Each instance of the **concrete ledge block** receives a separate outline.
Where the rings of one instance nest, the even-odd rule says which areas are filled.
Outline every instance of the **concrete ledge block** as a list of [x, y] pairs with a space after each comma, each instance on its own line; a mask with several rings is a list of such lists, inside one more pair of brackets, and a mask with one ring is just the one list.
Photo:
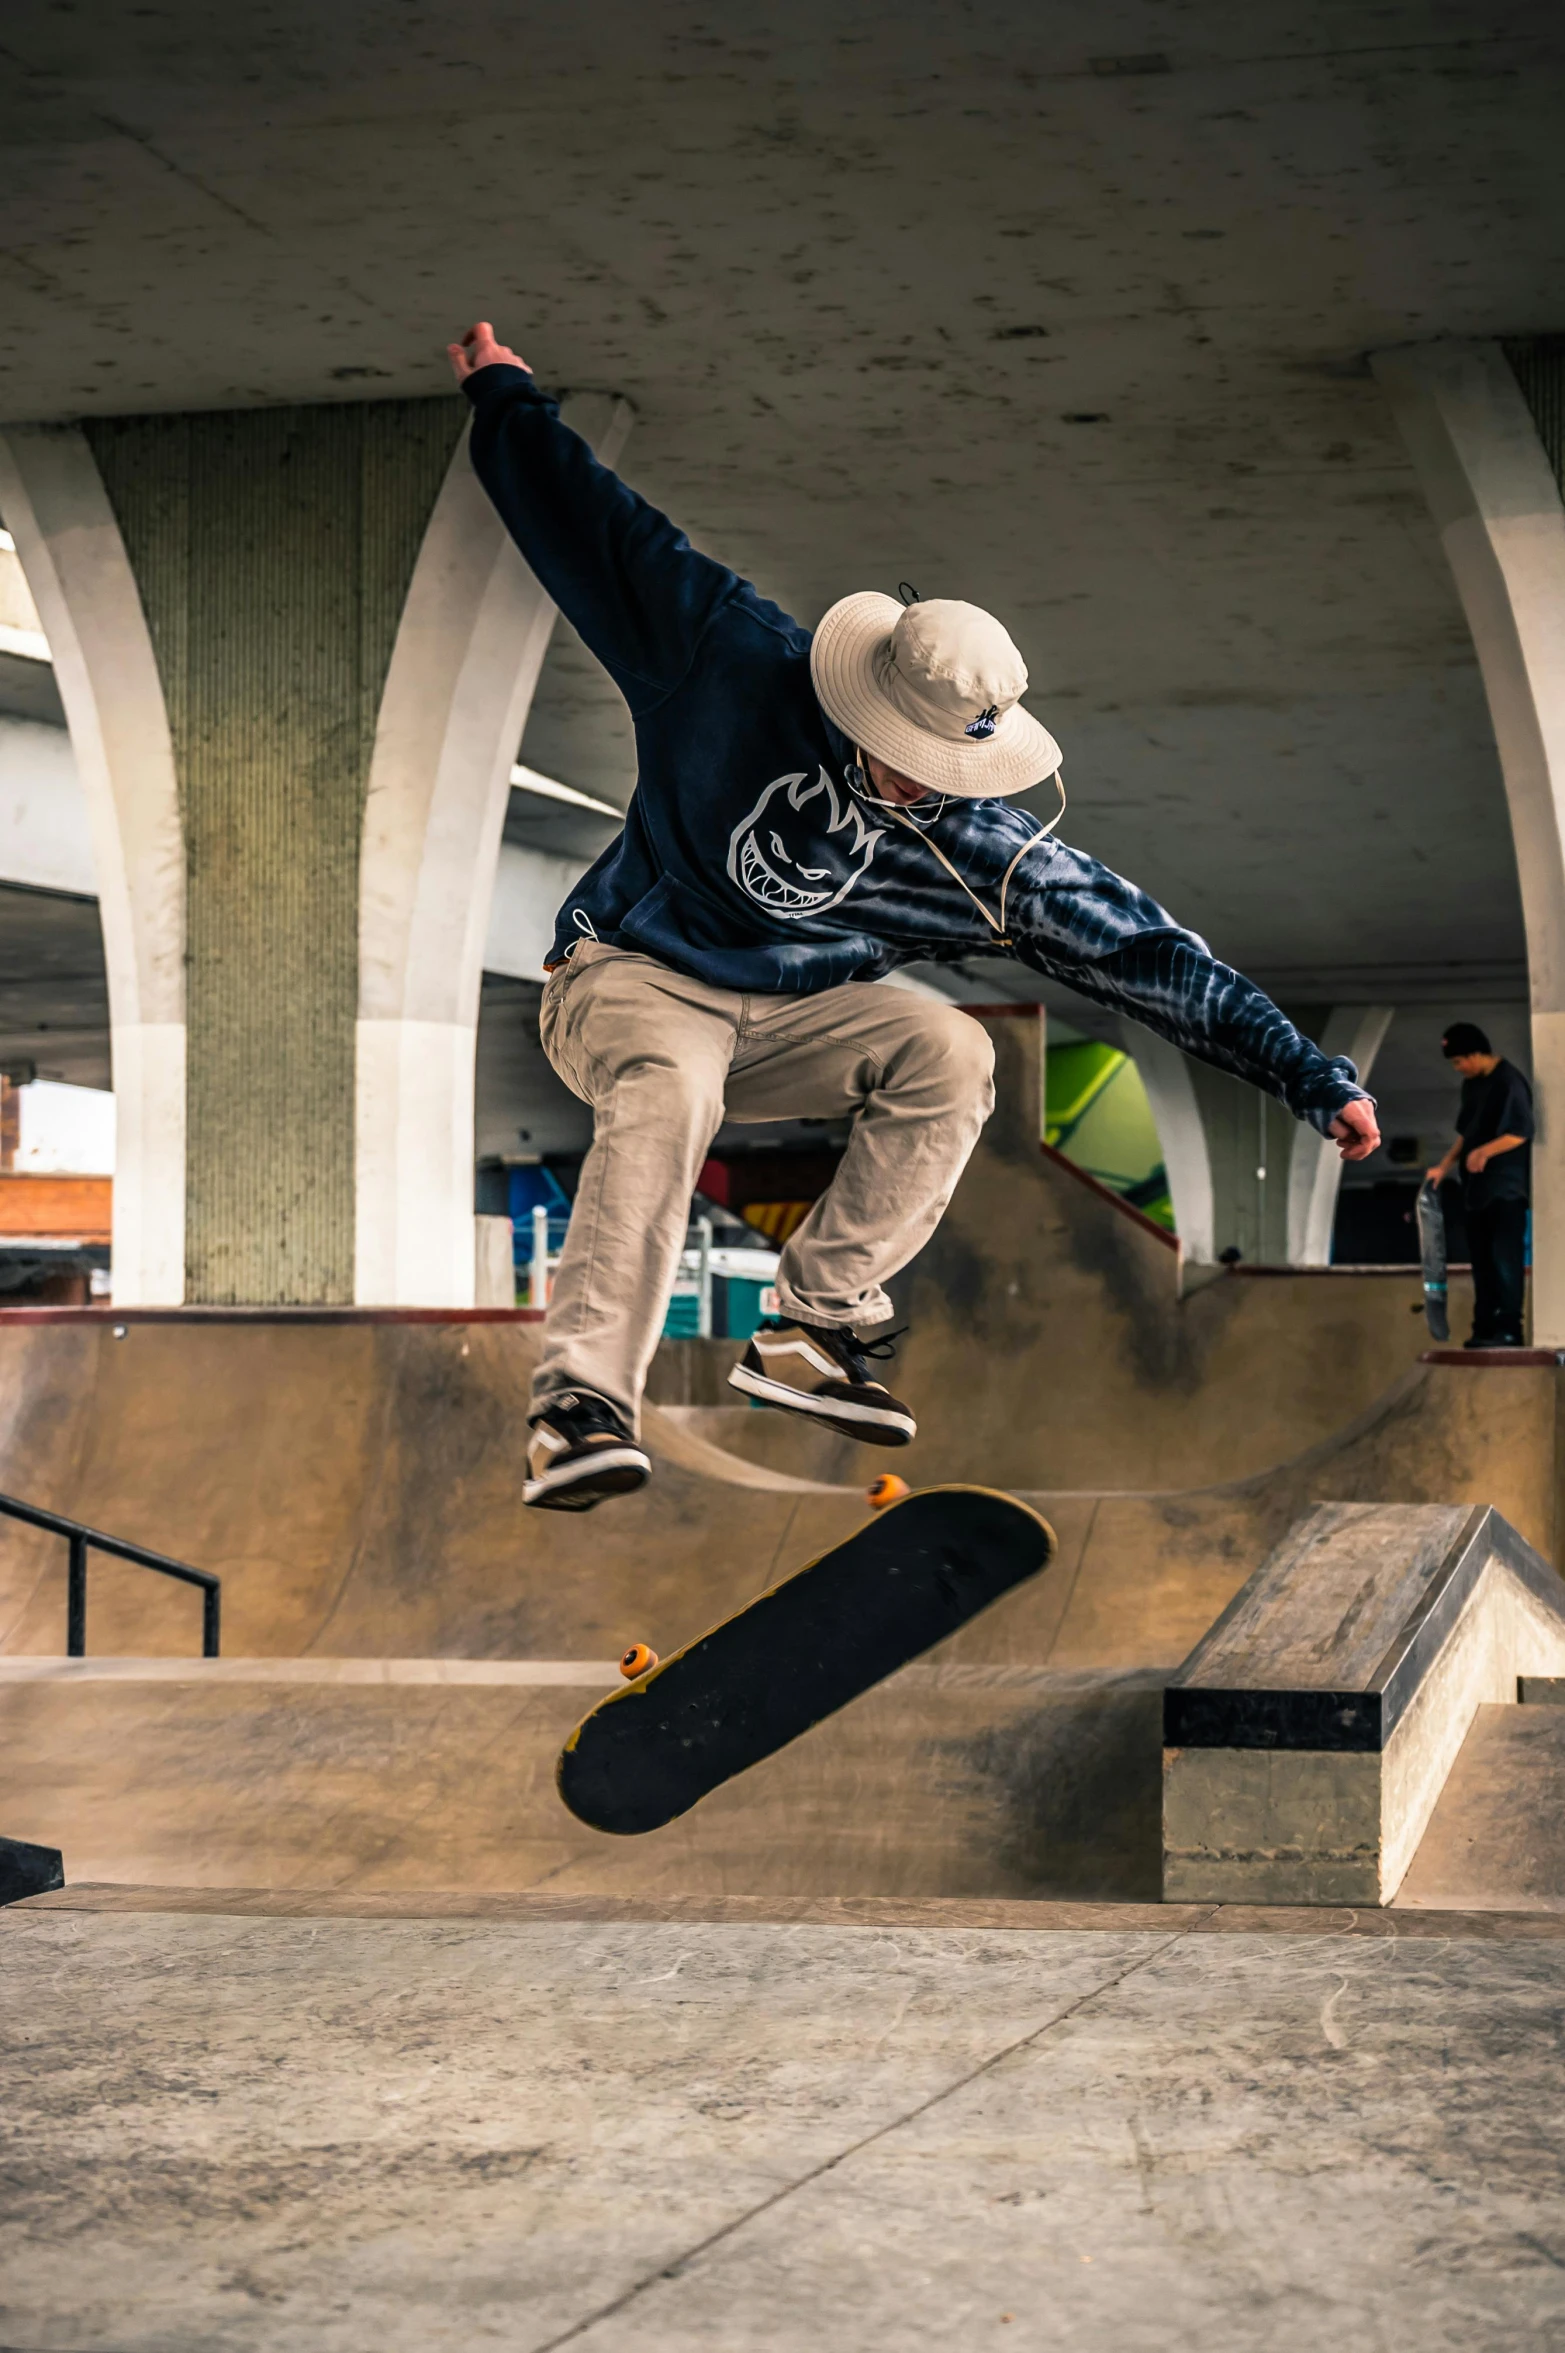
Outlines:
[[1380, 1759], [1365, 1754], [1165, 1749], [1164, 1780], [1164, 1896], [1167, 1901], [1378, 1904], [1381, 1840]]
[[1175, 1901], [1382, 1905], [1396, 1895], [1479, 1707], [1516, 1700], [1520, 1680], [1565, 1671], [1565, 1584], [1494, 1511], [1442, 1507], [1325, 1504], [1296, 1524], [1231, 1604], [1164, 1694], [1164, 1895]]

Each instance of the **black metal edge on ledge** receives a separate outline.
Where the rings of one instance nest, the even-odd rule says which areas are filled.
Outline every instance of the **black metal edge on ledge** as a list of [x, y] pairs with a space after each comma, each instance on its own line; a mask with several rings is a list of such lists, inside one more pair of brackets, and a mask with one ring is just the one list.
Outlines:
[[1270, 1689], [1234, 1689], [1170, 1686], [1164, 1691], [1163, 1740], [1166, 1748], [1374, 1753], [1384, 1745], [1381, 1695], [1377, 1692]]
[[62, 1889], [65, 1885], [61, 1850], [0, 1836], [0, 1907], [22, 1901], [30, 1897]]
[[1565, 1361], [1565, 1350], [1525, 1347], [1471, 1349], [1457, 1346], [1432, 1348], [1421, 1353], [1418, 1362], [1470, 1370], [1517, 1369], [1531, 1367], [1559, 1368]]

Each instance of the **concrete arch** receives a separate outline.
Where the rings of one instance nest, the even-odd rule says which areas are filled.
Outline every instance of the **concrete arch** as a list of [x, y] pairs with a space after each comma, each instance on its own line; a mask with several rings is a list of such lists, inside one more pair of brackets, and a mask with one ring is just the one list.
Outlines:
[[1558, 483], [1514, 372], [1498, 342], [1449, 342], [1377, 353], [1370, 363], [1390, 402], [1423, 486], [1468, 622], [1494, 726], [1513, 834], [1527, 940], [1538, 1134], [1533, 1173], [1533, 1338], [1538, 1346], [1565, 1346], [1565, 808], [1565, 512]]
[[[1221, 1246], [1236, 1239], [1233, 1171], [1224, 1183], [1214, 1166], [1212, 1122], [1221, 1123], [1222, 1104], [1238, 1099], [1257, 1106], [1265, 1101], [1239, 1081], [1203, 1069], [1199, 1086], [1190, 1060], [1170, 1043], [1135, 1025], [1124, 1025], [1124, 1042], [1141, 1074], [1158, 1131], [1183, 1260], [1195, 1266], [1215, 1264]], [[1264, 1114], [1275, 1152], [1286, 1151], [1286, 1227], [1272, 1226], [1270, 1250], [1290, 1266], [1323, 1266], [1330, 1263], [1332, 1231], [1342, 1172], [1340, 1157], [1330, 1140], [1268, 1106]], [[1327, 1054], [1351, 1056], [1365, 1082], [1393, 1017], [1391, 1007], [1335, 1007], [1318, 1026], [1318, 1041]]]
[[[474, 1280], [472, 1143], [475, 1036], [481, 977], [512, 766], [553, 627], [556, 610], [512, 543], [471, 469], [464, 436], [451, 463], [423, 539], [388, 671], [372, 754], [361, 852], [356, 1104], [356, 1300], [363, 1305], [471, 1305]], [[570, 401], [566, 418], [612, 464], [633, 421], [629, 405], [604, 394]]]
[[[1301, 1123], [1294, 1135], [1288, 1173], [1287, 1224], [1287, 1263], [1293, 1266], [1329, 1266], [1333, 1229], [1343, 1167], [1336, 1144]], [[1373, 1066], [1393, 1017], [1394, 1007], [1350, 1006], [1333, 1008], [1317, 1041], [1326, 1055], [1351, 1057], [1362, 1081], [1367, 1087]]]
[[186, 869], [175, 761], [159, 672], [135, 577], [98, 466], [83, 434], [75, 428], [8, 427], [0, 435], [0, 501], [50, 646], [88, 812], [107, 967], [118, 1125], [113, 1235], [114, 1299], [120, 1304], [178, 1304], [185, 1287], [186, 984]]
[[1127, 1023], [1123, 1041], [1142, 1078], [1160, 1140], [1182, 1258], [1192, 1264], [1207, 1265], [1215, 1262], [1215, 1198], [1211, 1161], [1206, 1130], [1187, 1059], [1178, 1048], [1149, 1030]]

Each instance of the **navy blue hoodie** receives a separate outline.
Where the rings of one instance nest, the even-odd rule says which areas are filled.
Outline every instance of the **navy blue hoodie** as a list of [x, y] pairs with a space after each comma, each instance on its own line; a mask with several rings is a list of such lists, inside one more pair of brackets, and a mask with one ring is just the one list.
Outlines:
[[467, 378], [473, 466], [535, 575], [620, 688], [635, 719], [639, 776], [622, 832], [577, 884], [560, 910], [552, 958], [584, 936], [640, 952], [722, 989], [808, 995], [851, 980], [873, 980], [909, 962], [1004, 952], [1277, 1096], [1322, 1131], [1360, 1089], [1350, 1060], [1326, 1057], [1264, 996], [1135, 886], [1044, 832], [1036, 819], [1005, 800], [942, 798], [895, 811], [862, 789], [854, 747], [822, 710], [810, 681], [810, 634], [735, 573], [692, 548], [684, 533], [597, 460], [525, 369], [497, 363]]

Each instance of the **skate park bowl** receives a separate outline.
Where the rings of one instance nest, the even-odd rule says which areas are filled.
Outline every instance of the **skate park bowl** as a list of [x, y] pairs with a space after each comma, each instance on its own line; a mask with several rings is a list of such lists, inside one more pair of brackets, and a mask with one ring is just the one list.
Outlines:
[[[915, 1485], [957, 1479], [1019, 1489], [1196, 1488], [1260, 1473], [1330, 1437], [1377, 1404], [1428, 1347], [1419, 1268], [1188, 1268], [1171, 1236], [1043, 1147], [1042, 1028], [1032, 1007], [987, 1020], [996, 1055], [996, 1110], [931, 1242], [892, 1287], [895, 1325], [908, 1327], [894, 1362], [895, 1389], [916, 1412], [920, 1435], [895, 1464]], [[875, 1449], [827, 1438], [791, 1416], [749, 1411], [722, 1385], [734, 1350], [724, 1342], [685, 1342], [655, 1368], [653, 1393], [661, 1403], [726, 1414], [701, 1425], [721, 1443], [775, 1469], [861, 1486], [887, 1464]], [[1451, 1316], [1462, 1329], [1472, 1293], [1465, 1273], [1452, 1276]]]
[[[1034, 1036], [998, 1022], [1005, 1105], [935, 1241], [898, 1286], [915, 1326], [896, 1375], [924, 1427], [898, 1464], [917, 1486], [952, 1479], [1012, 1488], [1044, 1513], [1060, 1537], [1055, 1564], [949, 1641], [661, 1833], [614, 1841], [575, 1825], [553, 1792], [554, 1756], [635, 1640], [667, 1652], [839, 1539], [866, 1516], [865, 1486], [889, 1459], [762, 1412], [701, 1401], [715, 1343], [686, 1343], [666, 1356], [645, 1427], [657, 1474], [649, 1489], [582, 1517], [524, 1510], [519, 1462], [538, 1330], [528, 1318], [391, 1311], [16, 1311], [0, 1317], [0, 1489], [221, 1576], [224, 1656], [200, 1659], [200, 1598], [112, 1561], [93, 1562], [85, 1658], [65, 1659], [65, 1547], [41, 1532], [0, 1524], [0, 1834], [65, 1856], [67, 1881], [376, 1895], [400, 1891], [788, 1898], [925, 1897], [1157, 1901], [1164, 1885], [1164, 1694], [1243, 1588], [1319, 1505], [1500, 1516], [1550, 1592], [1557, 1555], [1559, 1367], [1526, 1351], [1501, 1367], [1419, 1357], [1416, 1275], [1223, 1275], [1189, 1290], [1168, 1241], [1039, 1150]], [[1560, 1708], [1514, 1705], [1494, 1683], [1450, 1703], [1467, 1734], [1399, 1891], [1381, 1866], [1366, 1902], [1415, 1900], [1432, 1842], [1444, 1841], [1442, 1900], [1462, 1901], [1463, 1872], [1489, 1871], [1490, 1901], [1565, 1902], [1565, 1875], [1536, 1840], [1507, 1880], [1492, 1793], [1463, 1778], [1467, 1752], [1512, 1718], [1543, 1810]], [[1536, 1680], [1560, 1671], [1540, 1652], [1515, 1670]], [[1309, 1591], [1316, 1539], [1290, 1572]]]

